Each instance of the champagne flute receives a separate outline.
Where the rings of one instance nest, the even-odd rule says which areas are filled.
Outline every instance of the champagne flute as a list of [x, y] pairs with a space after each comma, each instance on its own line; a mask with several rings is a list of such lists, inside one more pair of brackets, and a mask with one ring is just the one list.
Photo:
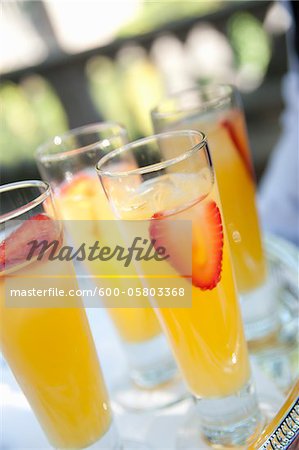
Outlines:
[[[23, 181], [0, 186], [1, 211], [0, 280], [0, 349], [16, 378], [47, 437], [50, 444], [56, 449], [102, 449], [121, 450], [125, 448], [146, 448], [140, 444], [121, 442], [114, 426], [109, 399], [86, 314], [81, 299], [73, 297], [71, 293], [77, 290], [76, 276], [71, 261], [51, 261], [48, 250], [40, 261], [35, 253], [29, 259], [30, 242], [55, 242], [59, 244], [57, 253], [63, 244], [63, 228], [57, 218], [49, 185], [41, 181]], [[59, 291], [64, 292], [63, 298], [52, 293]], [[42, 291], [43, 296], [28, 293]], [[23, 292], [20, 296], [14, 295], [18, 291]]]
[[231, 251], [237, 286], [239, 292], [246, 336], [249, 342], [260, 341], [279, 329], [279, 317], [276, 298], [276, 284], [270, 274], [267, 275], [267, 269], [265, 257], [263, 250], [255, 198], [255, 179], [244, 115], [239, 94], [233, 86], [208, 84], [203, 86], [179, 92], [164, 99], [152, 112], [152, 120], [156, 132], [189, 128], [205, 132], [208, 138], [216, 174]]
[[[251, 375], [247, 349], [233, 276], [229, 245], [213, 167], [205, 136], [194, 130], [166, 132], [127, 144], [105, 155], [97, 164], [98, 175], [116, 214], [123, 220], [119, 223], [129, 237], [132, 232], [130, 222], [138, 221], [145, 224], [143, 239], [151, 239], [157, 250], [166, 249], [167, 259], [162, 261], [150, 261], [151, 267], [141, 261], [141, 268], [151, 300], [188, 388], [197, 400], [197, 420], [187, 422], [184, 430], [185, 444], [182, 448], [196, 447], [200, 445], [200, 432], [212, 444], [225, 446], [238, 445], [247, 445], [260, 431], [262, 423]], [[192, 303], [188, 305], [183, 297], [174, 307], [169, 307], [170, 302], [177, 302], [177, 292], [172, 289], [172, 280], [181, 281], [181, 287], [187, 294], [192, 287]], [[154, 290], [159, 290], [159, 282], [163, 277], [168, 278], [169, 288], [164, 289], [166, 298], [155, 296]], [[179, 233], [177, 226], [183, 222], [191, 223], [191, 233]], [[189, 247], [192, 251], [192, 274], [188, 276], [190, 262], [186, 256]], [[136, 167], [131, 170], [121, 170], [121, 165], [134, 161]], [[146, 277], [150, 269], [157, 274], [157, 280], [152, 276]]]
[[[113, 212], [97, 177], [95, 166], [100, 157], [128, 141], [126, 130], [115, 122], [105, 122], [85, 126], [72, 130], [61, 136], [57, 136], [40, 146], [37, 152], [37, 163], [42, 176], [51, 185], [59, 214], [70, 233], [72, 239], [78, 246], [83, 240], [91, 246], [97, 240], [102, 247], [109, 236], [114, 235], [115, 246], [123, 240], [117, 228]], [[103, 301], [121, 339], [130, 369], [130, 379], [122, 379], [114, 388], [113, 399], [128, 409], [139, 410], [160, 408], [174, 403], [186, 397], [187, 391], [178, 375], [177, 368], [154, 312], [135, 297], [125, 298], [122, 305], [117, 296], [113, 294], [116, 290], [120, 292], [139, 287], [142, 283], [136, 278], [123, 278], [123, 270], [111, 262], [103, 264], [85, 260], [83, 264], [93, 282], [105, 292], [109, 292], [113, 286], [113, 293]], [[108, 277], [111, 273], [121, 275], [113, 278], [98, 278], [98, 274], [104, 271]], [[96, 307], [102, 306], [100, 298], [96, 298]], [[129, 303], [134, 302], [134, 307], [125, 307]], [[123, 169], [130, 167], [123, 165]]]

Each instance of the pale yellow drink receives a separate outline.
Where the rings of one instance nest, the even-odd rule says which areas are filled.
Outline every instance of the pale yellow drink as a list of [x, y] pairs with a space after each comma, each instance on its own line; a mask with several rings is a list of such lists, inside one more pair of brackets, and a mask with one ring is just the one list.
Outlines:
[[[38, 308], [26, 307], [8, 308], [5, 303], [5, 278], [10, 275], [39, 277], [51, 272], [50, 261], [44, 262], [32, 262], [11, 267], [6, 271], [0, 271], [0, 348], [47, 436], [50, 442], [55, 448], [66, 449], [82, 449], [91, 445], [100, 439], [108, 430], [111, 423], [111, 414], [108, 397], [86, 315], [82, 305], [75, 308]], [[66, 290], [77, 289], [73, 270], [69, 263], [65, 263], [63, 271], [66, 276], [55, 280], [55, 287]], [[46, 302], [51, 299], [41, 298], [41, 302]], [[16, 279], [14, 287], [19, 287]], [[34, 278], [31, 284], [34, 286]]]
[[[153, 112], [153, 117], [157, 131], [193, 129], [204, 132], [207, 136], [218, 184], [231, 251], [238, 289], [240, 293], [246, 293], [258, 287], [266, 280], [266, 266], [263, 252], [255, 199], [255, 182], [244, 117], [242, 111], [236, 108], [211, 108], [208, 102], [206, 112], [201, 111], [199, 107], [193, 109], [179, 110], [167, 119], [167, 113], [164, 120]], [[169, 158], [173, 157], [169, 154]]]
[[230, 244], [237, 285], [241, 293], [245, 293], [262, 284], [266, 275], [266, 268], [256, 207], [255, 196], [255, 184], [244, 120], [242, 112], [237, 110], [232, 110], [219, 117], [219, 120], [214, 122], [204, 121], [192, 122], [192, 128], [203, 131], [207, 135], [214, 165]]
[[[57, 192], [55, 197], [59, 212], [60, 217], [66, 220], [82, 220], [79, 227], [72, 227], [70, 222], [71, 229], [70, 232], [76, 242], [86, 242], [91, 244], [98, 240], [100, 243], [102, 234], [108, 232], [107, 227], [102, 221], [107, 220], [114, 220], [114, 216], [104, 192], [97, 176], [87, 171], [83, 171], [75, 176], [73, 180], [68, 184], [63, 185], [59, 192]], [[154, 313], [150, 307], [135, 307], [113, 308], [106, 308], [124, 341], [131, 343], [140, 343], [155, 337], [161, 333], [161, 329], [157, 319]], [[132, 277], [128, 280], [116, 277], [108, 280], [109, 286], [119, 287], [121, 291], [128, 288], [134, 289], [141, 286], [140, 280]], [[92, 264], [87, 261], [85, 263], [88, 269], [94, 276], [103, 273], [103, 264], [97, 265], [94, 261]], [[119, 274], [119, 266], [113, 266], [113, 262], [107, 262], [105, 266], [109, 267], [111, 273]], [[116, 226], [111, 233], [114, 233], [115, 245], [120, 244], [121, 236], [118, 237]], [[104, 285], [104, 280], [99, 280], [95, 277], [94, 281], [100, 285]], [[134, 299], [134, 305], [137, 305], [137, 299]]]
[[[216, 248], [221, 266], [218, 281], [215, 286], [198, 287], [195, 280], [192, 287], [192, 308], [159, 308], [157, 312], [163, 328], [184, 378], [190, 390], [195, 396], [209, 397], [228, 396], [236, 392], [245, 385], [250, 376], [247, 350], [238, 303], [235, 290], [227, 239], [220, 215], [219, 200], [208, 169], [202, 169], [199, 173], [187, 174], [171, 173], [171, 165], [168, 169], [170, 173], [140, 184], [139, 188], [121, 204], [118, 210], [119, 216], [124, 219], [123, 227], [127, 220], [144, 220], [148, 225], [148, 237], [155, 238], [154, 229], [166, 226], [165, 236], [170, 236], [172, 232], [171, 220], [192, 220], [193, 240], [193, 277], [199, 277], [201, 283], [205, 283], [204, 267], [215, 256], [206, 244], [207, 240]], [[147, 262], [143, 272], [148, 273], [149, 264], [159, 264], [158, 273], [165, 275], [180, 275], [177, 266], [184, 256], [184, 236], [177, 236], [170, 245], [177, 246], [177, 261], [152, 263]], [[148, 278], [147, 285], [156, 287], [159, 281]], [[186, 286], [190, 281], [182, 279], [182, 286]], [[203, 269], [196, 273], [197, 263]], [[205, 216], [210, 220], [205, 222]], [[158, 243], [163, 245], [163, 239]], [[166, 249], [168, 244], [165, 240]]]

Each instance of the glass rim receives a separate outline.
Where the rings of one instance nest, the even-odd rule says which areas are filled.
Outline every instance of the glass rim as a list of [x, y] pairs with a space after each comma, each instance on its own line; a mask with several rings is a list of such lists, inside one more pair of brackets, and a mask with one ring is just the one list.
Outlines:
[[[195, 86], [175, 92], [164, 97], [159, 103], [156, 107], [151, 110], [151, 116], [154, 118], [168, 119], [167, 118], [180, 113], [190, 113], [201, 110], [206, 111], [216, 106], [220, 103], [230, 98], [236, 91], [234, 84], [224, 83], [210, 83], [210, 84], [199, 86]], [[216, 98], [212, 99], [207, 99], [203, 101], [201, 105], [194, 106], [188, 107], [174, 108], [170, 110], [166, 111], [160, 111], [160, 109], [167, 101], [172, 100], [177, 100], [183, 97], [189, 93], [196, 92], [203, 92], [211, 90], [212, 91], [216, 89], [223, 89], [227, 90], [221, 95]]]
[[[71, 129], [61, 134], [53, 136], [36, 148], [35, 157], [39, 162], [50, 161], [54, 161], [64, 159], [84, 153], [94, 148], [106, 139], [110, 139], [119, 136], [127, 136], [126, 128], [121, 124], [115, 121], [106, 121], [102, 122], [96, 122]], [[69, 138], [91, 133], [99, 132], [107, 130], [113, 127], [118, 127], [119, 133], [114, 136], [97, 140], [93, 143], [87, 145], [65, 150], [59, 151], [55, 153], [46, 152], [52, 147], [55, 146], [59, 147], [63, 142]], [[55, 139], [59, 139], [60, 143], [55, 143]]]
[[51, 195], [51, 189], [49, 184], [41, 180], [26, 180], [6, 184], [0, 186], [0, 194], [7, 192], [13, 191], [19, 189], [23, 189], [35, 187], [44, 189], [44, 192], [40, 193], [36, 198], [25, 204], [6, 213], [0, 215], [0, 223], [3, 223], [7, 221], [15, 218], [31, 210], [35, 207], [39, 205]]
[[[122, 178], [134, 175], [140, 175], [148, 173], [155, 172], [185, 160], [190, 157], [202, 148], [207, 145], [207, 140], [206, 136], [203, 132], [194, 130], [176, 130], [174, 131], [169, 131], [156, 134], [130, 142], [110, 152], [99, 160], [95, 167], [100, 177], [104, 176], [112, 178]], [[108, 170], [103, 170], [101, 167], [111, 159], [131, 149], [139, 147], [152, 141], [162, 139], [160, 138], [174, 137], [175, 135], [182, 136], [191, 136], [193, 135], [201, 138], [200, 142], [192, 146], [186, 151], [182, 152], [182, 154], [174, 158], [134, 169], [126, 171], [118, 171], [112, 172]]]

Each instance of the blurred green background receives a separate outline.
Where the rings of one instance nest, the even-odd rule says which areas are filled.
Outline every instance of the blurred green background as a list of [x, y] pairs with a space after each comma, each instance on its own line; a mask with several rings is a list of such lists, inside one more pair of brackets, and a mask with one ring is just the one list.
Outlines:
[[[280, 95], [280, 82], [286, 70], [285, 34], [288, 24], [282, 25], [280, 20], [273, 18], [274, 2], [211, 1], [188, 1], [138, 2], [137, 12], [115, 29], [112, 41], [117, 41], [117, 50], [101, 52], [101, 42], [90, 52], [77, 52], [81, 55], [87, 91], [95, 110], [94, 117], [100, 120], [115, 120], [127, 126], [131, 139], [151, 133], [151, 126], [149, 112], [159, 101], [165, 93], [190, 84], [206, 82], [213, 79], [220, 81], [232, 81], [237, 85], [243, 95], [257, 172], [261, 175], [279, 133], [279, 116], [283, 107]], [[33, 160], [35, 149], [44, 141], [54, 135], [62, 133], [74, 125], [65, 102], [48, 76], [43, 62], [36, 64], [37, 71], [29, 61], [30, 70], [12, 65], [2, 68], [4, 75], [0, 83], [1, 109], [0, 114], [1, 132], [0, 137], [2, 180], [12, 181], [18, 177], [36, 176]], [[36, 2], [14, 2], [18, 12], [24, 15], [41, 36], [42, 23], [32, 19], [37, 13]], [[56, 57], [68, 59], [68, 53], [57, 41], [45, 60], [54, 61]], [[148, 33], [152, 33], [151, 48], [144, 48], [142, 38]], [[77, 95], [80, 109], [80, 87], [72, 92], [72, 101], [76, 102]], [[75, 126], [81, 125], [79, 110]], [[7, 10], [11, 21], [13, 16], [11, 8]], [[68, 64], [71, 69], [74, 60], [70, 59]], [[43, 41], [47, 44], [48, 36], [43, 36]], [[46, 19], [51, 23], [51, 15]], [[85, 9], [90, 7], [86, 1]], [[179, 33], [183, 29], [183, 38]]]

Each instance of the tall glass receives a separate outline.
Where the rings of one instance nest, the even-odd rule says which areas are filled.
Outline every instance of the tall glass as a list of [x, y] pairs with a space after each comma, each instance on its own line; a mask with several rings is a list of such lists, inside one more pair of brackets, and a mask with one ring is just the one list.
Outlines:
[[215, 168], [231, 250], [237, 286], [240, 294], [246, 336], [248, 340], [255, 340], [263, 337], [278, 329], [278, 315], [275, 306], [275, 296], [271, 280], [267, 280], [265, 259], [263, 251], [255, 200], [255, 180], [243, 111], [238, 93], [231, 85], [208, 85], [207, 86], [184, 91], [165, 99], [157, 108], [152, 111], [152, 119], [156, 132], [179, 129], [190, 129], [201, 130], [207, 135]]
[[[95, 168], [96, 162], [104, 155], [127, 142], [126, 130], [118, 124], [108, 122], [90, 125], [72, 130], [62, 136], [57, 136], [41, 146], [37, 151], [37, 161], [42, 177], [49, 182], [52, 188], [59, 215], [64, 220], [73, 240], [92, 244], [97, 240], [103, 247], [106, 237], [112, 233], [117, 244], [121, 244], [122, 238], [112, 222], [115, 218], [104, 192], [98, 180]], [[154, 313], [150, 308], [142, 307], [142, 302], [137, 299], [127, 299], [137, 307], [108, 307], [116, 300], [110, 295], [107, 310], [123, 342], [130, 368], [130, 375], [133, 382], [123, 379], [114, 391], [114, 398], [124, 406], [133, 409], [152, 409], [174, 403], [186, 395], [186, 391], [180, 380], [177, 379], [177, 369], [158, 321]], [[104, 271], [101, 261], [98, 265], [87, 260], [84, 263], [89, 273], [94, 276], [93, 281], [101, 287], [111, 287], [111, 278], [101, 280], [96, 276]], [[134, 289], [142, 284], [137, 278], [113, 277], [113, 287], [125, 291], [129, 287]], [[112, 263], [106, 261], [105, 266], [118, 275], [123, 275]], [[80, 220], [80, 226], [76, 225], [76, 220]]]
[[[51, 262], [45, 257], [42, 261], [26, 259], [27, 243], [34, 239], [58, 240], [63, 245], [63, 230], [56, 219], [49, 186], [41, 181], [26, 181], [0, 186], [1, 214], [0, 219], [1, 229], [0, 262], [0, 348], [30, 404], [51, 445], [58, 449], [123, 449], [112, 425], [112, 418], [108, 396], [85, 311], [79, 300], [77, 307], [66, 307], [56, 308], [44, 305], [51, 302], [50, 294], [36, 299], [40, 301], [40, 307], [30, 307], [31, 297], [24, 297], [22, 306], [11, 306], [6, 290], [11, 278], [16, 277], [12, 287], [18, 288], [18, 281], [27, 277], [33, 281], [27, 281], [34, 288], [33, 276], [37, 280], [51, 272], [50, 266]], [[70, 261], [61, 264], [62, 276], [55, 279], [55, 287], [66, 292], [77, 288], [75, 275]], [[64, 305], [73, 299], [67, 296], [63, 298]]]
[[[206, 139], [203, 134], [189, 130], [163, 133], [125, 145], [103, 157], [97, 165], [99, 177], [116, 214], [122, 220], [119, 226], [124, 227], [132, 220], [144, 221], [146, 233], [143, 237], [164, 248], [170, 257], [166, 261], [152, 262], [159, 265], [155, 272], [163, 274], [171, 271], [173, 277], [180, 277], [185, 290], [192, 283], [192, 307], [168, 307], [157, 297], [151, 299], [185, 381], [190, 391], [198, 400], [199, 417], [195, 432], [191, 425], [186, 433], [194, 435], [194, 445], [198, 445], [199, 427], [208, 442], [219, 445], [244, 445], [259, 431], [260, 415], [251, 378], [246, 342], [244, 337], [241, 317], [233, 279], [228, 241], [221, 209], [217, 186]], [[185, 278], [188, 271], [186, 259], [186, 235], [177, 235], [174, 221], [190, 221], [192, 225], [192, 279]], [[123, 171], [120, 166], [134, 161], [136, 169]], [[157, 288], [157, 281], [148, 276], [146, 286]], [[177, 298], [171, 289], [169, 299], [175, 303]], [[141, 262], [144, 273], [148, 268]]]

